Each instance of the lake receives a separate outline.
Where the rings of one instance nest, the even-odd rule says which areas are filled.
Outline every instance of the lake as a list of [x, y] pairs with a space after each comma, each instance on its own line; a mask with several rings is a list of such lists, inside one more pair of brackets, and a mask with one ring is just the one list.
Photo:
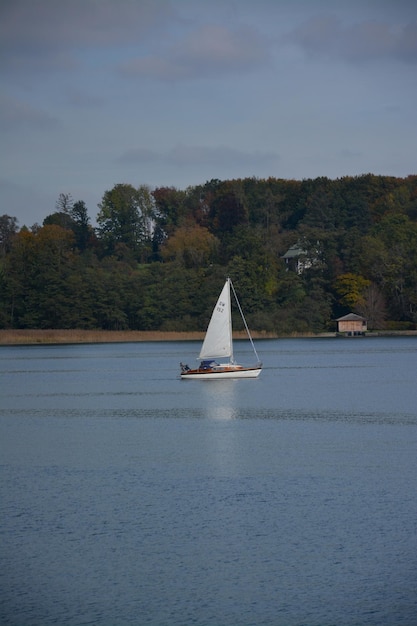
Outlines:
[[[194, 364], [200, 345], [193, 342], [0, 347], [1, 575], [0, 622], [2, 626], [126, 626], [131, 625], [178, 626], [417, 626], [417, 337], [379, 338], [328, 338], [263, 340], [255, 343], [265, 367], [258, 380], [180, 381], [179, 361]], [[251, 361], [245, 342], [236, 342], [236, 357]]]

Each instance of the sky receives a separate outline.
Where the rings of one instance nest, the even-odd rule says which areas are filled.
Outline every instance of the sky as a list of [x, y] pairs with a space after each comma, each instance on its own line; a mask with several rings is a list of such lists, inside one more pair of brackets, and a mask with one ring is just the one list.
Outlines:
[[224, 180], [249, 177], [295, 179], [300, 180], [325, 176], [333, 179], [370, 173], [400, 177], [417, 174], [417, 2], [413, 0], [0, 0], [0, 212], [17, 218], [19, 227], [39, 224], [54, 211], [60, 193], [71, 194], [74, 201], [84, 200], [93, 224], [104, 193], [119, 183], [183, 189], [214, 179]]

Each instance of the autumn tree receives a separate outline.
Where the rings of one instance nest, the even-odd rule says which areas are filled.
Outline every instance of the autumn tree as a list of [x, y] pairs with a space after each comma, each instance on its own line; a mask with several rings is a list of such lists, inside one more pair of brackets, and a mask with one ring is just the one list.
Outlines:
[[362, 307], [363, 310], [365, 302], [365, 291], [371, 284], [372, 282], [362, 276], [351, 273], [347, 273], [338, 276], [334, 283], [335, 290], [339, 297], [339, 301], [342, 306], [355, 311]]
[[43, 222], [43, 226], [53, 225], [57, 225], [65, 229], [71, 230], [74, 234], [76, 247], [82, 252], [87, 248], [89, 241], [94, 241], [94, 232], [91, 226], [85, 202], [81, 200], [74, 202], [72, 198], [71, 194], [65, 194], [61, 193], [57, 201], [55, 206], [57, 210], [45, 218]]
[[199, 267], [207, 264], [212, 261], [218, 248], [218, 239], [206, 229], [197, 225], [193, 226], [186, 226], [178, 228], [172, 236], [165, 241], [161, 249], [162, 258], [165, 260], [174, 260], [181, 263], [186, 267]]

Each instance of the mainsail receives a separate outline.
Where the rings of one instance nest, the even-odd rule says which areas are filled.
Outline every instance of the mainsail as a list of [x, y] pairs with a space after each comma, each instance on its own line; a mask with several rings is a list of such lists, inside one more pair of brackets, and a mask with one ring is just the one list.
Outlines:
[[231, 312], [230, 279], [227, 279], [217, 302], [214, 308], [212, 315], [206, 334], [200, 353], [199, 358], [203, 360], [219, 358], [224, 357], [229, 358], [233, 363], [233, 352], [232, 335]]

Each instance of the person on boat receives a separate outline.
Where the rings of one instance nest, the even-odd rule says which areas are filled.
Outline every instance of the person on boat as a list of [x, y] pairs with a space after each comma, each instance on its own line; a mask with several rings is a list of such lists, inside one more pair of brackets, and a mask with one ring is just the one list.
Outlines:
[[190, 367], [186, 364], [182, 364], [184, 363], [180, 362], [181, 371], [184, 372], [186, 372], [190, 370]]
[[199, 367], [200, 370], [208, 370], [219, 365], [219, 364], [214, 361], [210, 360], [202, 360]]

